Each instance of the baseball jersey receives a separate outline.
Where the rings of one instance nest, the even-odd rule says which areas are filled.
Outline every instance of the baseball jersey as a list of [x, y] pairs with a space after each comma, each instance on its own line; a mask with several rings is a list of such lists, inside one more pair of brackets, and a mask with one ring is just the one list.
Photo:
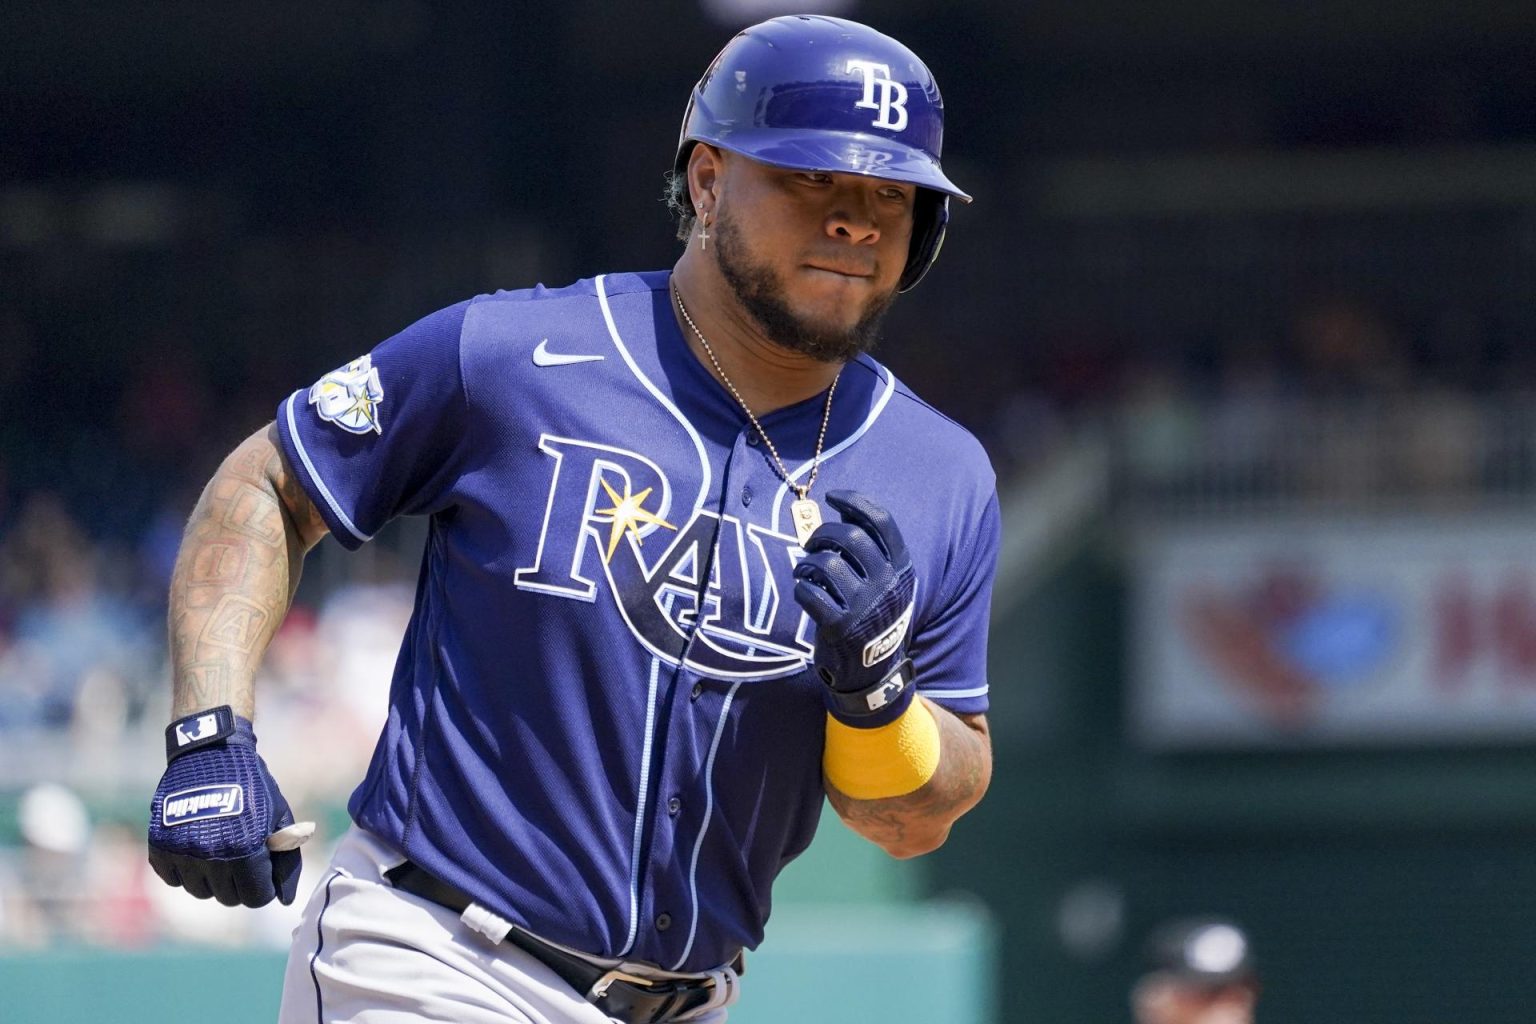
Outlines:
[[[434, 313], [278, 405], [277, 421], [286, 457], [341, 544], [356, 549], [395, 515], [430, 516], [416, 600], [392, 680], [388, 718], [365, 778], [348, 802], [354, 820], [496, 913], [542, 937], [597, 955], [640, 959], [680, 972], [714, 968], [761, 941], [775, 875], [810, 844], [822, 809], [823, 687], [812, 668], [814, 627], [791, 596], [800, 549], [787, 513], [794, 496], [740, 406], [690, 351], [674, 319], [665, 272], [605, 275], [568, 286], [487, 294]], [[891, 511], [910, 549], [918, 584], [910, 645], [919, 693], [958, 713], [985, 711], [987, 622], [1000, 528], [994, 474], [978, 442], [921, 401], [875, 360], [860, 356], [841, 372], [813, 497], [832, 489], [860, 490]], [[807, 477], [822, 421], [824, 394], [760, 418], [795, 479]]]

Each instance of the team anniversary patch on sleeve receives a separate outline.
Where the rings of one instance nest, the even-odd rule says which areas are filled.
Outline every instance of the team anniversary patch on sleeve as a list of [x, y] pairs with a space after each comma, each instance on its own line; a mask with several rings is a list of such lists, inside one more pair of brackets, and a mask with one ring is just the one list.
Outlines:
[[385, 396], [377, 369], [372, 366], [370, 355], [364, 355], [342, 367], [326, 374], [308, 390], [308, 400], [322, 420], [333, 423], [353, 434], [382, 433], [378, 410]]

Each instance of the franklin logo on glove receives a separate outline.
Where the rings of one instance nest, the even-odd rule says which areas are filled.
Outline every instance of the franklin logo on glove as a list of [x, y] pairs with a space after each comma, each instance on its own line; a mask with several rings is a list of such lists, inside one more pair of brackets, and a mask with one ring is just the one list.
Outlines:
[[237, 785], [217, 785], [200, 787], [175, 793], [166, 797], [163, 806], [162, 821], [168, 827], [186, 824], [190, 822], [242, 814], [244, 807], [243, 789]]
[[911, 622], [914, 605], [909, 605], [901, 617], [886, 631], [866, 645], [863, 654], [863, 663], [866, 668], [875, 666], [895, 652], [904, 639]]

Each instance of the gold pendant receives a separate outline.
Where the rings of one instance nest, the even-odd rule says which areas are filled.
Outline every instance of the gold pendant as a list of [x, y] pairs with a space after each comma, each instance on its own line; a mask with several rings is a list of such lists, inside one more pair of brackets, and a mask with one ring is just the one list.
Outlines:
[[791, 503], [790, 509], [791, 516], [799, 543], [803, 548], [811, 535], [822, 523], [822, 518], [818, 504], [813, 499], [801, 498]]

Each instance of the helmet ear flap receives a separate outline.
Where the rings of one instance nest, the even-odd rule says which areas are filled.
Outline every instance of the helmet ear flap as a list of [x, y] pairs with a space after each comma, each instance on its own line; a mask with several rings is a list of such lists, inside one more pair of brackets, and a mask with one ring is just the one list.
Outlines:
[[916, 286], [937, 258], [947, 231], [949, 196], [931, 189], [918, 188], [915, 202], [913, 230], [906, 264], [898, 284], [898, 291], [905, 292]]

